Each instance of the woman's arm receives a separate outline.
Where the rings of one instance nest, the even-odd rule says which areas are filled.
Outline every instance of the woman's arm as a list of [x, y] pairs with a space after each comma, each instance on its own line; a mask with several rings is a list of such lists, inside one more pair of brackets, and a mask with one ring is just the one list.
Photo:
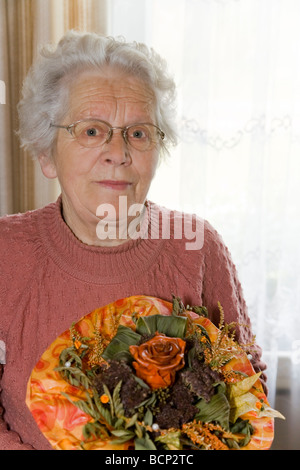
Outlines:
[[[4, 420], [4, 411], [0, 400], [0, 450], [34, 450], [31, 445], [22, 443], [20, 438], [16, 432], [9, 430]], [[4, 365], [0, 364], [0, 386], [1, 384], [1, 379], [3, 371], [3, 366]], [[1, 391], [1, 385], [0, 387], [0, 393]]]

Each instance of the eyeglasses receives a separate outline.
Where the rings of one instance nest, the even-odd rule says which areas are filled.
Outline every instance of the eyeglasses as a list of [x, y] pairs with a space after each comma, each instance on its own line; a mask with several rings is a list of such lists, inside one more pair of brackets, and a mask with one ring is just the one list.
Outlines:
[[81, 146], [88, 148], [94, 148], [110, 142], [113, 136], [113, 131], [120, 128], [124, 141], [138, 151], [145, 151], [150, 150], [156, 146], [159, 142], [165, 138], [165, 133], [157, 126], [151, 123], [142, 123], [130, 125], [126, 127], [113, 127], [109, 124], [107, 122], [96, 119], [83, 119], [85, 120], [80, 120], [67, 126], [51, 124], [51, 127], [62, 128], [67, 130], [77, 141]]

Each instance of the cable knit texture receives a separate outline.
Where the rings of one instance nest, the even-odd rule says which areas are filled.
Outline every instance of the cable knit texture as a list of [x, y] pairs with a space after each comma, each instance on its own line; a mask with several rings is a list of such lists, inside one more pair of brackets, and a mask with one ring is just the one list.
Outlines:
[[[229, 253], [220, 236], [207, 221], [185, 217], [186, 228], [181, 231], [185, 234], [197, 226], [197, 236], [203, 238], [203, 246], [196, 250], [185, 249], [190, 241], [174, 234], [174, 221], [183, 220], [182, 214], [169, 211], [152, 203], [147, 203], [148, 225], [148, 237], [138, 238], [112, 248], [89, 246], [82, 243], [75, 237], [64, 221], [61, 214], [61, 198], [56, 202], [38, 210], [4, 217], [0, 219], [0, 340], [5, 341], [7, 354], [1, 381], [1, 399], [3, 411], [0, 415], [0, 449], [51, 449], [50, 445], [39, 430], [25, 403], [26, 385], [32, 369], [46, 348], [75, 321], [97, 308], [121, 298], [137, 295], [150, 295], [170, 301], [173, 293], [181, 298], [186, 305], [206, 305], [211, 320], [218, 325], [219, 319], [218, 300], [224, 308], [226, 322], [234, 321], [240, 324], [237, 333], [240, 341], [249, 342], [252, 336], [250, 322], [236, 270]], [[257, 346], [252, 354], [255, 370], [265, 370], [265, 365], [260, 361], [261, 351]], [[165, 236], [158, 215], [170, 222], [170, 236]]]

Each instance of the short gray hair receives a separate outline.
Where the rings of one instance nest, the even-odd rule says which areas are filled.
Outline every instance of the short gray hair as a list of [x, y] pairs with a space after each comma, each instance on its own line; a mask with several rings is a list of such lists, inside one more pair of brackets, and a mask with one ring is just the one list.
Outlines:
[[174, 81], [167, 69], [166, 61], [159, 56], [152, 48], [148, 48], [145, 44], [135, 42], [129, 43], [121, 38], [106, 37], [93, 33], [82, 33], [71, 30], [67, 32], [56, 46], [50, 45], [44, 47], [40, 52], [40, 56], [32, 66], [23, 84], [22, 97], [18, 105], [19, 119], [19, 136], [22, 144], [35, 158], [42, 154], [50, 155], [58, 131], [49, 124], [59, 122], [65, 114], [68, 104], [68, 83], [78, 74], [86, 70], [110, 66], [118, 69], [136, 77], [145, 83], [154, 94], [156, 101], [156, 113], [157, 125], [164, 131], [166, 138], [163, 144], [163, 150], [167, 151], [169, 145], [176, 144], [176, 128], [174, 119], [176, 94]]

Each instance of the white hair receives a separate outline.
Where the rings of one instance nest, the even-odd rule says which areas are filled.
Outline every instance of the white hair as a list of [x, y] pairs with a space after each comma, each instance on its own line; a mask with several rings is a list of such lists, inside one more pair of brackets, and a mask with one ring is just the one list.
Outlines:
[[170, 144], [176, 144], [175, 115], [175, 84], [173, 78], [168, 74], [166, 63], [154, 50], [141, 43], [134, 42], [130, 43], [121, 38], [104, 37], [94, 33], [82, 33], [71, 30], [67, 32], [56, 46], [47, 45], [40, 52], [40, 56], [32, 66], [23, 84], [22, 97], [18, 105], [19, 119], [19, 135], [22, 146], [29, 150], [33, 157], [37, 157], [42, 154], [51, 155], [54, 142], [56, 137], [57, 129], [50, 127], [50, 123], [58, 123], [62, 120], [68, 109], [68, 87], [71, 80], [84, 71], [92, 69], [99, 69], [110, 66], [136, 77], [145, 83], [154, 94], [156, 102], [156, 123], [163, 131], [166, 137], [162, 147], [165, 151]]

